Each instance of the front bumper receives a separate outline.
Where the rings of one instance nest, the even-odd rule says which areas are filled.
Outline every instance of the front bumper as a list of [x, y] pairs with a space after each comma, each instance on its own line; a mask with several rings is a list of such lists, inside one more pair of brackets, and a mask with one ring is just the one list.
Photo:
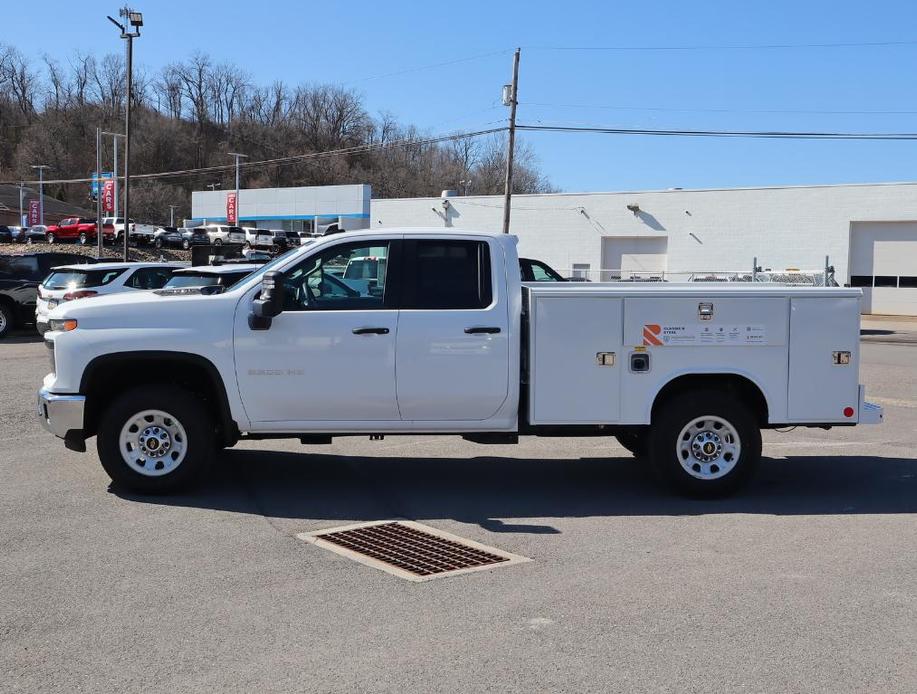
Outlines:
[[85, 396], [56, 394], [50, 392], [45, 388], [41, 388], [37, 395], [37, 412], [41, 425], [49, 432], [66, 441], [74, 441], [83, 439]]

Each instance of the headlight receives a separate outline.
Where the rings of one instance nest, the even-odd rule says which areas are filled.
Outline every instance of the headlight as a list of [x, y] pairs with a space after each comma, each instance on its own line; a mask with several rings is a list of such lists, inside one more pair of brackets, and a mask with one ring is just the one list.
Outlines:
[[49, 331], [56, 331], [65, 332], [75, 330], [77, 327], [78, 323], [76, 319], [51, 319], [49, 322]]

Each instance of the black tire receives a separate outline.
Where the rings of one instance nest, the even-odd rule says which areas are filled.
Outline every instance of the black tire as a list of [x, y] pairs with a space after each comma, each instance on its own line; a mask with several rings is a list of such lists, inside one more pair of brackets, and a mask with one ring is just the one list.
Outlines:
[[[97, 433], [97, 449], [101, 464], [116, 486], [146, 494], [168, 493], [188, 488], [199, 482], [209, 466], [215, 449], [216, 437], [213, 423], [206, 413], [205, 405], [192, 393], [176, 386], [166, 385], [148, 385], [134, 388], [117, 397], [102, 415]], [[185, 437], [175, 437], [176, 446], [170, 448], [175, 453], [179, 440], [184, 442], [184, 456], [172, 471], [156, 476], [143, 475], [128, 464], [121, 453], [121, 431], [135, 417], [146, 410], [156, 410], [167, 414], [173, 424], [177, 422], [185, 433]], [[135, 449], [143, 465], [162, 465], [163, 457], [154, 459]]]
[[53, 232], [50, 232], [46, 233], [46, 242], [49, 244], [54, 244], [56, 239], [54, 234]]
[[[761, 437], [758, 419], [746, 403], [734, 396], [719, 390], [702, 390], [676, 395], [662, 404], [655, 414], [648, 439], [647, 454], [657, 475], [677, 491], [688, 496], [711, 498], [731, 494], [750, 479], [760, 461], [761, 451]], [[694, 422], [702, 422], [693, 430], [684, 431]], [[707, 446], [711, 446], [709, 459], [703, 456]], [[730, 454], [730, 447], [738, 451], [738, 455]], [[728, 442], [732, 434], [739, 441]], [[697, 443], [697, 454], [693, 451]]]
[[217, 238], [213, 241], [213, 245], [218, 246], [222, 246], [223, 244], [223, 242], [221, 238]]
[[87, 244], [88, 238], [86, 232], [82, 232], [79, 234], [79, 238], [78, 240], [80, 245], [84, 246]]
[[182, 242], [182, 249], [185, 250], [189, 250], [191, 246], [190, 241], [187, 239], [183, 239]]
[[9, 335], [14, 326], [14, 316], [11, 307], [4, 303], [0, 303], [0, 339], [2, 339]]
[[161, 238], [156, 238], [153, 243], [154, 243], [155, 248], [160, 249], [163, 247], [163, 242]]
[[620, 444], [637, 458], [644, 458], [647, 453], [648, 440], [649, 434], [647, 430], [642, 432], [631, 432], [614, 435]]

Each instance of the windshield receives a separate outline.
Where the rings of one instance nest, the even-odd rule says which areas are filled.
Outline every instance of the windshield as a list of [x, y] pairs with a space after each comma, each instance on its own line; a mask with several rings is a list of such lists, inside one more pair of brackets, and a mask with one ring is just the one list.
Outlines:
[[310, 244], [314, 243], [314, 240], [310, 239], [311, 240], [304, 240], [302, 246], [287, 251], [275, 257], [271, 262], [267, 263], [253, 272], [260, 275], [264, 272], [275, 269], [278, 265], [287, 261], [292, 254], [299, 253]]
[[111, 269], [107, 270], [63, 270], [53, 271], [41, 285], [47, 289], [67, 289], [96, 287], [108, 284], [123, 273], [125, 269]]

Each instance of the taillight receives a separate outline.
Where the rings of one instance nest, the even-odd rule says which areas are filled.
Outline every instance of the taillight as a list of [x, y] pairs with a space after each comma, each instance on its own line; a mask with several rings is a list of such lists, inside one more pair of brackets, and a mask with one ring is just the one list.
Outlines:
[[62, 298], [62, 301], [67, 301], [95, 296], [99, 293], [91, 290], [79, 290], [66, 293]]

